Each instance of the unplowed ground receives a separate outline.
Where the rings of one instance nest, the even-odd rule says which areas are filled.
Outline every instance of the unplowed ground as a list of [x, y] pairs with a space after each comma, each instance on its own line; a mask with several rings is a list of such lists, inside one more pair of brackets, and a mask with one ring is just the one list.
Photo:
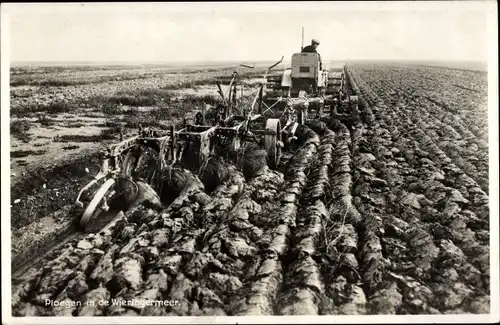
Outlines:
[[[489, 232], [487, 132], [486, 127], [486, 75], [478, 72], [414, 67], [379, 66], [354, 66], [348, 74], [352, 92], [360, 96], [362, 121], [351, 128], [331, 120], [311, 123], [305, 130], [302, 144], [277, 171], [264, 168], [247, 180], [234, 166], [229, 179], [208, 195], [196, 177], [168, 208], [160, 211], [141, 206], [120, 214], [100, 232], [78, 236], [52, 251], [41, 262], [17, 279], [13, 288], [12, 305], [14, 315], [269, 315], [489, 313]], [[143, 301], [148, 300], [178, 300], [175, 306], [122, 305], [118, 301]], [[81, 306], [65, 307], [45, 306], [46, 299], [64, 302], [81, 301]], [[108, 300], [108, 307], [99, 303]]]

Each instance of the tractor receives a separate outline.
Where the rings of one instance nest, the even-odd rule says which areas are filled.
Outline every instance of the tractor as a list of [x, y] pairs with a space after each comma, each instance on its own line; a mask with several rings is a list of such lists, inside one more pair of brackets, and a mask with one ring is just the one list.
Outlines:
[[331, 69], [322, 68], [319, 54], [301, 52], [292, 54], [291, 66], [280, 73], [276, 73], [266, 76], [263, 98], [266, 110], [271, 110], [275, 107], [285, 107], [285, 111], [293, 111], [299, 124], [304, 124], [313, 110], [316, 114], [315, 118], [320, 118], [326, 115], [350, 123], [359, 119], [357, 96], [348, 96], [348, 89], [346, 81], [347, 68], [345, 64], [337, 64]]

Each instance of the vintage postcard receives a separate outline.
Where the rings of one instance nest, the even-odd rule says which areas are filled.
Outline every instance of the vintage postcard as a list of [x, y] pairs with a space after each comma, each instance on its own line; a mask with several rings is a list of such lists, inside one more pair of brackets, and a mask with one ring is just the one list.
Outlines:
[[499, 321], [498, 166], [498, 34], [497, 2], [492, 1], [371, 2], [34, 3], [1, 5], [2, 237], [2, 319], [4, 324], [237, 323], [442, 323]]

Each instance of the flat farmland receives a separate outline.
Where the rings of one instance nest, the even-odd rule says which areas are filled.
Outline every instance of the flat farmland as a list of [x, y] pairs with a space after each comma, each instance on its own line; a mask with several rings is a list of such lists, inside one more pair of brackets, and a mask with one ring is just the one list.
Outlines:
[[[294, 152], [286, 152], [276, 171], [264, 166], [248, 174], [239, 166], [227, 163], [225, 177], [209, 192], [203, 178], [192, 174], [188, 188], [160, 210], [144, 204], [119, 213], [99, 231], [68, 236], [62, 245], [53, 246], [40, 260], [13, 277], [12, 309], [15, 316], [42, 315], [239, 315], [420, 314], [490, 313], [487, 72], [414, 65], [379, 63], [348, 63], [347, 75], [350, 92], [359, 96], [361, 121], [350, 127], [331, 119], [312, 120], [300, 128], [300, 144]], [[14, 257], [38, 252], [29, 246], [63, 241], [60, 229], [76, 217], [71, 210], [76, 194], [98, 171], [97, 151], [104, 145], [118, 141], [120, 134], [132, 134], [140, 124], [162, 129], [179, 122], [184, 113], [207, 104], [218, 104], [215, 81], [228, 82], [235, 67], [217, 67], [186, 69], [151, 67], [56, 68], [52, 67], [16, 68], [11, 71], [11, 223]], [[103, 299], [109, 301], [177, 299], [178, 306], [77, 305], [72, 307], [44, 306], [45, 299], [70, 302]], [[264, 72], [261, 68], [241, 73], [250, 91]]]

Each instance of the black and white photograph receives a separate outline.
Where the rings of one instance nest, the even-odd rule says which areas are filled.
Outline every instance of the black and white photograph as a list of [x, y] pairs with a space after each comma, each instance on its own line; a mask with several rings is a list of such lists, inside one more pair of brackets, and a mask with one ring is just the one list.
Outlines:
[[498, 22], [496, 1], [295, 2], [26, 3], [1, 4], [2, 242], [2, 320], [4, 324], [289, 323], [499, 322], [498, 160]]

